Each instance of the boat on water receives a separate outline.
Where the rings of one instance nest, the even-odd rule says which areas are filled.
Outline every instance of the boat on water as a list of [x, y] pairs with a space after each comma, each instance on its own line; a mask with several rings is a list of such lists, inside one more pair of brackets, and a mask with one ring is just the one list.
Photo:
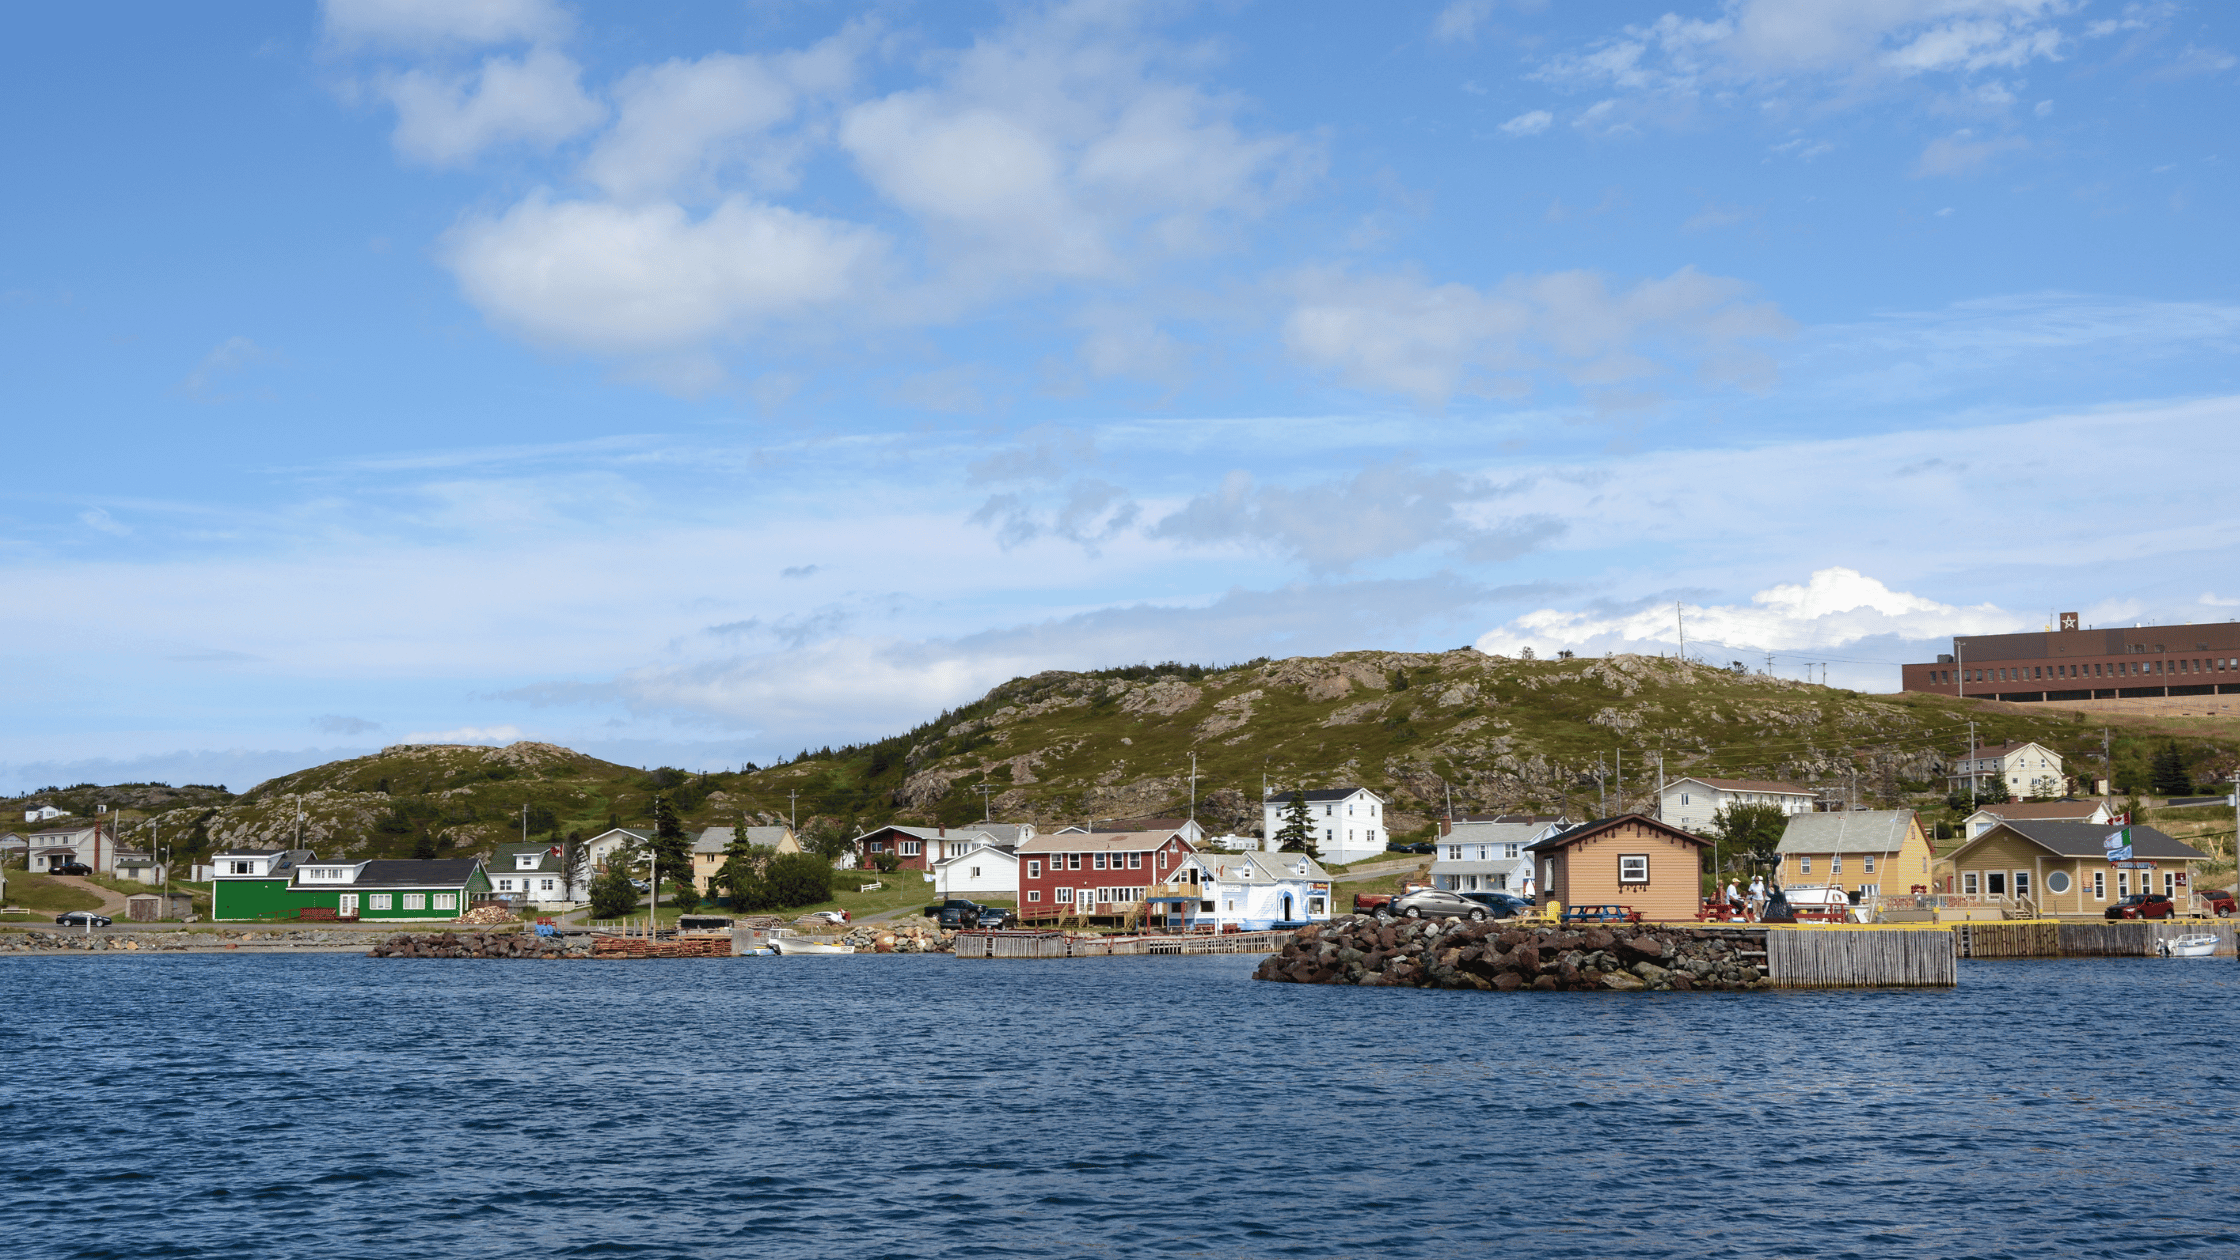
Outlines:
[[2213, 955], [2219, 940], [2216, 934], [2190, 934], [2157, 941], [2157, 951], [2162, 957], [2180, 958], [2209, 957]]
[[854, 946], [826, 943], [795, 937], [774, 937], [769, 938], [769, 946], [780, 956], [823, 954], [851, 954], [857, 951]]

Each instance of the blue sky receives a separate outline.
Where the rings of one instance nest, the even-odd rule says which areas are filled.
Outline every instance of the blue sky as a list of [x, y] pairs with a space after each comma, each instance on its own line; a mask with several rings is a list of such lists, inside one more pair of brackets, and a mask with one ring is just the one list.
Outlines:
[[4, 52], [0, 390], [16, 477], [0, 514], [14, 719], [0, 740], [0, 787], [136, 776], [233, 784], [394, 741], [549, 739], [629, 762], [728, 765], [896, 731], [1019, 673], [1173, 658], [1206, 662], [1362, 648], [1673, 650], [1675, 603], [1699, 652], [1881, 691], [1953, 633], [2032, 628], [2066, 608], [2099, 622], [2240, 616], [2228, 468], [2240, 466], [2232, 131], [2240, 26], [2229, 6], [2041, 0], [1704, 0], [1695, 4], [721, 5], [335, 0], [328, 3], [27, 11]]

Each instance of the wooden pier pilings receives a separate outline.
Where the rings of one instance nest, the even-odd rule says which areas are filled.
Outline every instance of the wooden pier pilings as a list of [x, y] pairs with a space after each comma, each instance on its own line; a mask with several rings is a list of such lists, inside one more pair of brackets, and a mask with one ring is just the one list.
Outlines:
[[2143, 957], [2156, 955], [2156, 942], [2187, 935], [2208, 934], [2218, 936], [2215, 955], [2229, 957], [2235, 953], [2236, 927], [2231, 923], [2117, 921], [2098, 923], [2063, 923], [2058, 926], [2060, 955], [2070, 957]]
[[1958, 956], [1973, 959], [2008, 958], [2048, 958], [2061, 956], [2061, 926], [2047, 919], [2006, 922], [1963, 922], [1950, 925]]
[[1080, 936], [1048, 931], [969, 931], [958, 933], [953, 942], [955, 958], [1070, 958], [1152, 955], [1264, 954], [1275, 952], [1294, 935], [1288, 931], [1138, 936]]
[[1939, 929], [1863, 928], [1771, 928], [1766, 931], [1767, 973], [1776, 988], [1953, 987], [1957, 982], [1957, 952], [1954, 932]]

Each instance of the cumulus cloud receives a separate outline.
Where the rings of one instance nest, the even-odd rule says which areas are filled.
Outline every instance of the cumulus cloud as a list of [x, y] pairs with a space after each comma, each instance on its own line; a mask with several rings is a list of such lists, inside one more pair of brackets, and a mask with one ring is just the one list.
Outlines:
[[1298, 487], [1258, 485], [1248, 471], [1231, 471], [1218, 489], [1195, 498], [1151, 527], [1150, 536], [1201, 545], [1245, 543], [1263, 546], [1318, 571], [1344, 570], [1360, 563], [1434, 547], [1447, 547], [1470, 561], [1502, 561], [1533, 549], [1561, 532], [1560, 524], [1546, 517], [1483, 523], [1473, 518], [1472, 507], [1498, 498], [1499, 489], [1451, 471], [1421, 468], [1399, 462], [1368, 467], [1347, 479]]
[[1976, 170], [2000, 153], [2028, 148], [2028, 141], [2016, 136], [1977, 137], [1967, 128], [1930, 141], [1918, 160], [1912, 174], [1920, 177], [1964, 174]]
[[1493, 0], [1453, 0], [1434, 17], [1431, 30], [1432, 38], [1440, 43], [1475, 42], [1479, 25], [1490, 15], [1494, 7]]
[[1961, 608], [1890, 588], [1882, 582], [1850, 568], [1832, 567], [1816, 571], [1802, 584], [1779, 584], [1757, 592], [1743, 605], [1689, 605], [1663, 601], [1625, 611], [1539, 609], [1516, 618], [1480, 636], [1476, 645], [1488, 653], [1516, 655], [1527, 646], [1544, 655], [1557, 649], [1593, 653], [1677, 648], [1683, 613], [1689, 642], [1716, 643], [1728, 649], [1783, 652], [1832, 650], [1879, 636], [1918, 641], [1958, 635], [2005, 633], [2028, 629], [2024, 616], [1987, 604]]
[[1553, 114], [1545, 110], [1534, 110], [1513, 117], [1500, 125], [1500, 130], [1509, 135], [1521, 137], [1540, 134], [1548, 129], [1553, 121]]
[[540, 45], [520, 57], [488, 57], [473, 73], [414, 69], [381, 77], [379, 87], [395, 108], [398, 120], [393, 139], [398, 151], [410, 159], [435, 166], [462, 165], [493, 145], [517, 142], [547, 147], [593, 128], [605, 118], [605, 107], [584, 93], [580, 67], [562, 52]]
[[323, 0], [322, 9], [327, 37], [342, 44], [374, 44], [419, 49], [439, 48], [448, 45], [482, 45], [526, 41], [548, 41], [566, 35], [572, 24], [566, 12], [548, 0]]
[[1369, 275], [1325, 271], [1302, 276], [1282, 336], [1292, 356], [1359, 388], [1403, 393], [1432, 408], [1458, 393], [1513, 397], [1530, 391], [1535, 375], [1551, 371], [1581, 387], [1605, 388], [1653, 378], [1669, 369], [1656, 355], [1692, 361], [1713, 378], [1754, 387], [1770, 381], [1773, 366], [1758, 344], [1789, 335], [1793, 325], [1773, 303], [1760, 300], [1746, 283], [1688, 269], [1614, 291], [1603, 276], [1583, 271], [1516, 277], [1485, 291], [1458, 283], [1434, 284], [1412, 275]]
[[541, 344], [613, 354], [644, 356], [688, 349], [747, 331], [763, 321], [792, 316], [860, 294], [885, 249], [885, 239], [868, 228], [733, 196], [698, 218], [671, 201], [629, 206], [606, 202], [556, 200], [540, 192], [494, 218], [470, 218], [452, 232], [447, 256], [466, 296], [495, 322]]
[[524, 738], [521, 729], [509, 724], [490, 726], [462, 726], [444, 730], [414, 732], [404, 736], [400, 742], [410, 744], [507, 744]]

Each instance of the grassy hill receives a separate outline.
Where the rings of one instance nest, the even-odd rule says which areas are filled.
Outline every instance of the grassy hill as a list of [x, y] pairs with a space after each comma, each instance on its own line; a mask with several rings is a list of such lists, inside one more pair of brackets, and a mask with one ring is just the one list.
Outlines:
[[2116, 780], [2140, 779], [2152, 752], [2175, 740], [2200, 780], [2240, 762], [2240, 727], [2212, 719], [2093, 718], [2052, 709], [1909, 694], [1871, 695], [1646, 656], [1526, 661], [1462, 650], [1431, 654], [1363, 652], [1212, 667], [1170, 664], [1084, 672], [1052, 671], [1004, 683], [976, 701], [887, 740], [805, 753], [785, 765], [714, 775], [620, 766], [549, 744], [401, 746], [284, 775], [236, 797], [219, 789], [84, 785], [18, 798], [18, 805], [47, 799], [83, 815], [97, 802], [118, 808], [128, 845], [157, 833], [182, 857], [226, 846], [292, 843], [300, 805], [302, 843], [334, 858], [482, 852], [519, 835], [525, 805], [533, 838], [649, 823], [655, 795], [667, 796], [687, 825], [783, 821], [795, 808], [807, 833], [844, 836], [889, 820], [958, 825], [991, 814], [1052, 827], [1098, 819], [1181, 813], [1192, 807], [1190, 754], [1198, 756], [1196, 815], [1216, 830], [1255, 830], [1263, 774], [1271, 787], [1364, 785], [1390, 796], [1394, 832], [1428, 829], [1451, 795], [1455, 811], [1564, 810], [1576, 817], [1649, 805], [1660, 752], [1666, 774], [1785, 779], [1874, 805], [1929, 805], [1942, 800], [1944, 766], [1965, 749], [1970, 718], [1984, 743], [2033, 738], [2060, 751], [2079, 777], [2109, 775], [2100, 758], [2107, 729]]

